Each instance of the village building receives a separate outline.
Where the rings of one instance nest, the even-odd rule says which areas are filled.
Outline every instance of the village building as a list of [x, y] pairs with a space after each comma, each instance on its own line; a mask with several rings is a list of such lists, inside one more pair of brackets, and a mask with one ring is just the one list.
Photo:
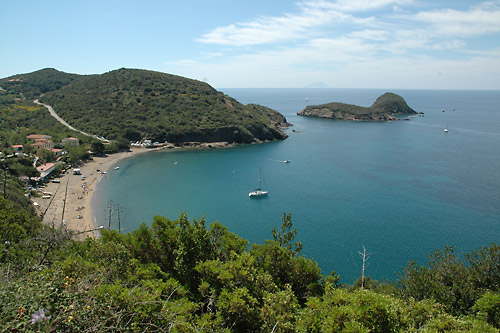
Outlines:
[[51, 151], [55, 153], [56, 157], [61, 157], [64, 153], [64, 151], [62, 149], [54, 148], [49, 150], [51, 150]]
[[46, 163], [35, 168], [40, 172], [40, 176], [38, 180], [43, 180], [47, 178], [54, 170], [56, 165], [55, 163]]
[[39, 134], [31, 134], [26, 137], [26, 138], [32, 140], [36, 142], [38, 140], [49, 140], [53, 137], [49, 135]]
[[23, 149], [24, 149], [23, 145], [12, 145], [11, 148], [12, 148], [14, 153], [16, 156], [24, 154], [23, 153]]
[[40, 140], [30, 145], [34, 148], [36, 154], [38, 154], [41, 149], [51, 150], [54, 149], [54, 145], [52, 141], [46, 141]]
[[39, 134], [32, 134], [25, 137], [36, 142], [30, 145], [34, 148], [36, 154], [38, 154], [41, 149], [45, 149], [50, 150], [54, 149], [54, 144], [52, 140], [49, 139], [53, 138], [49, 135]]
[[65, 146], [69, 145], [78, 146], [79, 144], [79, 138], [69, 137], [62, 140], [62, 145]]

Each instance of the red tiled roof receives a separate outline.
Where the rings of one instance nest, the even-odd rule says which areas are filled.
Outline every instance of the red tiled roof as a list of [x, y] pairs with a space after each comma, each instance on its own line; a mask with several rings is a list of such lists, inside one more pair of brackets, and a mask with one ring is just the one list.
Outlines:
[[32, 140], [41, 139], [47, 139], [52, 137], [48, 135], [38, 134], [31, 134], [26, 137], [29, 139], [34, 139]]

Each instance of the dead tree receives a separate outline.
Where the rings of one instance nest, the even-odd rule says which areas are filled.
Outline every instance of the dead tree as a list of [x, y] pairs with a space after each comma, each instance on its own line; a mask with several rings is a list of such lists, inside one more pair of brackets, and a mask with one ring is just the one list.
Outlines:
[[367, 253], [366, 250], [365, 246], [363, 246], [363, 252], [358, 252], [360, 255], [362, 259], [362, 267], [361, 274], [362, 272], [361, 279], [361, 289], [364, 289], [365, 276], [365, 272], [369, 265], [367, 262], [369, 259], [371, 255], [371, 253]]

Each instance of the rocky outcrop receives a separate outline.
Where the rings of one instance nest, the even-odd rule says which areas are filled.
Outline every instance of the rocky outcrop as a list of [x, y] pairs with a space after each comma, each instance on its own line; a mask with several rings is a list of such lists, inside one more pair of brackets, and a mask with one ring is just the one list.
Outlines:
[[397, 120], [399, 115], [409, 115], [416, 114], [415, 110], [409, 107], [406, 102], [401, 96], [391, 93], [386, 93], [377, 98], [371, 107], [365, 107], [349, 104], [334, 102], [326, 104], [312, 106], [308, 106], [304, 109], [298, 112], [297, 114], [302, 116], [322, 118], [343, 120], [362, 121], [380, 121]]

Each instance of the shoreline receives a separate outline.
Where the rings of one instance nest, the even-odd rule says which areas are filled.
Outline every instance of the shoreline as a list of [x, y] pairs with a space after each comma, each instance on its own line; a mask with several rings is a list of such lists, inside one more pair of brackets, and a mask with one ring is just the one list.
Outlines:
[[56, 183], [50, 182], [45, 185], [44, 192], [51, 193], [51, 199], [33, 198], [32, 201], [37, 203], [37, 211], [44, 224], [57, 228], [65, 229], [74, 232], [74, 239], [78, 240], [82, 240], [89, 236], [96, 238], [100, 236], [99, 227], [96, 223], [92, 208], [92, 203], [96, 187], [102, 176], [106, 176], [100, 172], [111, 172], [114, 166], [125, 159], [145, 153], [164, 149], [164, 147], [154, 148], [139, 148], [131, 147], [130, 151], [111, 154], [104, 157], [93, 157], [93, 159], [86, 162], [80, 167], [81, 175], [74, 175], [70, 170], [67, 174], [62, 174], [58, 179], [61, 183]]
[[32, 198], [32, 202], [36, 204], [37, 214], [41, 217], [44, 224], [57, 228], [65, 229], [74, 233], [73, 240], [83, 240], [88, 236], [95, 238], [100, 237], [100, 227], [97, 223], [94, 210], [95, 191], [98, 183], [108, 172], [112, 172], [116, 165], [124, 160], [144, 153], [164, 150], [175, 151], [183, 149], [212, 149], [229, 148], [235, 146], [226, 142], [201, 143], [197, 142], [188, 142], [179, 145], [170, 144], [152, 148], [136, 147], [131, 147], [129, 151], [110, 154], [103, 157], [93, 157], [79, 168], [81, 175], [75, 175], [70, 171], [58, 177], [59, 183], [48, 182], [43, 191], [51, 194], [51, 199], [44, 199], [40, 197]]

